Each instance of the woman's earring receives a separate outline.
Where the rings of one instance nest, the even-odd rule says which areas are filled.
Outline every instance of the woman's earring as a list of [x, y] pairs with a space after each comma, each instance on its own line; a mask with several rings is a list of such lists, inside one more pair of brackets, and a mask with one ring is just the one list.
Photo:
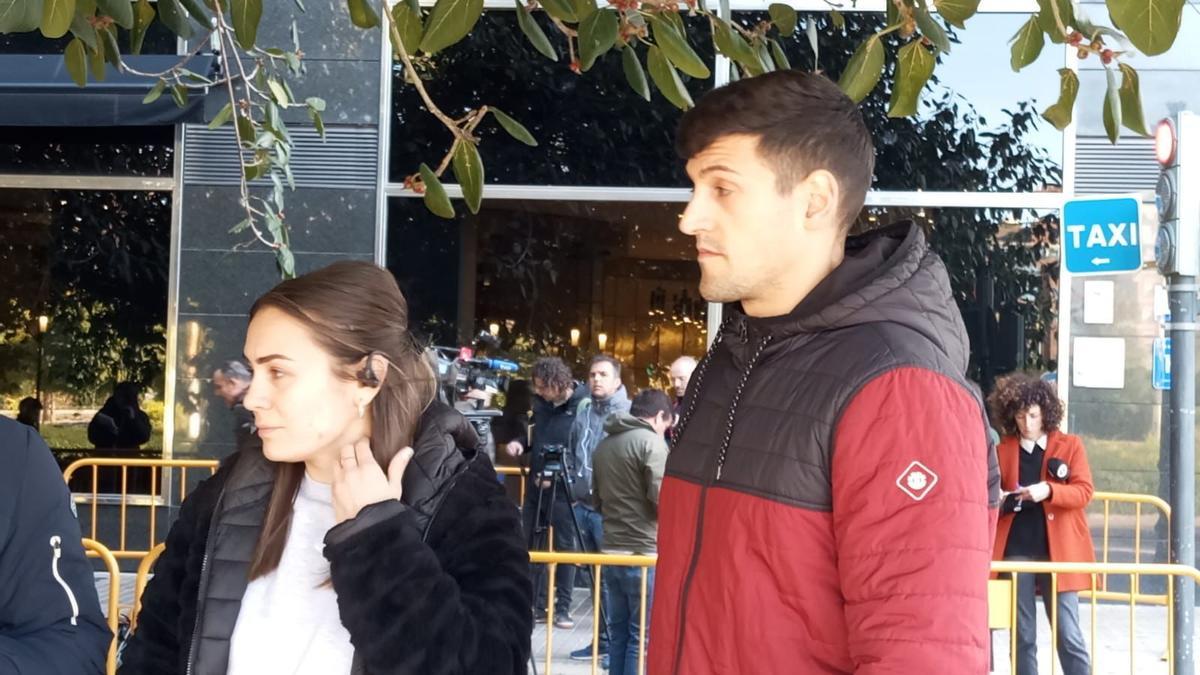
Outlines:
[[361, 400], [358, 404], [358, 417], [361, 419], [365, 416], [365, 404]]

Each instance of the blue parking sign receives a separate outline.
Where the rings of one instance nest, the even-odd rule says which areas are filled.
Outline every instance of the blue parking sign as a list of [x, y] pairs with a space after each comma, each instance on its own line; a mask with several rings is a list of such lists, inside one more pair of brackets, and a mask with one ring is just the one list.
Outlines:
[[1073, 274], [1103, 274], [1136, 272], [1142, 265], [1140, 234], [1140, 200], [1137, 196], [1078, 198], [1066, 202], [1063, 211], [1062, 246], [1067, 270]]
[[1152, 387], [1157, 390], [1171, 390], [1171, 339], [1167, 337], [1160, 337], [1153, 340], [1152, 355]]

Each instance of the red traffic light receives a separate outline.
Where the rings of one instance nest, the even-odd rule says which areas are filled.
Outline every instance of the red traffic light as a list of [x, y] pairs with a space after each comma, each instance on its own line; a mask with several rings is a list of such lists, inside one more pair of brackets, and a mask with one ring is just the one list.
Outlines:
[[1161, 120], [1156, 128], [1155, 137], [1155, 153], [1157, 161], [1163, 166], [1170, 166], [1174, 161], [1176, 150], [1176, 136], [1174, 125], [1169, 118]]

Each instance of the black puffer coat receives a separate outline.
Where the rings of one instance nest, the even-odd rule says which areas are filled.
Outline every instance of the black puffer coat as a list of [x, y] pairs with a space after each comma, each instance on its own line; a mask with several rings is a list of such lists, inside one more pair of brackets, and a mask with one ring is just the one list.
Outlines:
[[[413, 459], [404, 477], [403, 502], [392, 500], [365, 507], [358, 516], [331, 529], [324, 543], [341, 617], [356, 650], [353, 674], [524, 674], [529, 655], [532, 620], [528, 561], [515, 506], [506, 496], [488, 459], [477, 451], [474, 430], [461, 414], [436, 402], [422, 416]], [[248, 571], [270, 495], [275, 467], [257, 451], [241, 451], [186, 499], [146, 592], [137, 630], [122, 657], [121, 675], [184, 673], [191, 675], [223, 675], [227, 669], [230, 641], [248, 580]]]

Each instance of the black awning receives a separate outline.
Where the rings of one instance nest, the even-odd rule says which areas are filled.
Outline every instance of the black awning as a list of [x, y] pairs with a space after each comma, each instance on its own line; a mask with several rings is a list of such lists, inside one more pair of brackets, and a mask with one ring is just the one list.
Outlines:
[[[141, 103], [155, 83], [155, 79], [119, 72], [109, 64], [104, 83], [89, 80], [85, 87], [78, 87], [68, 74], [62, 55], [0, 55], [0, 126], [58, 126], [73, 127], [169, 125], [203, 121], [203, 96], [196, 90], [190, 91], [188, 103], [182, 108], [177, 107], [168, 93], [150, 104]], [[170, 55], [123, 56], [129, 66], [141, 72], [161, 72], [177, 64], [181, 57]], [[193, 72], [211, 76], [217, 65], [213, 55], [198, 55], [191, 58], [186, 67]]]

